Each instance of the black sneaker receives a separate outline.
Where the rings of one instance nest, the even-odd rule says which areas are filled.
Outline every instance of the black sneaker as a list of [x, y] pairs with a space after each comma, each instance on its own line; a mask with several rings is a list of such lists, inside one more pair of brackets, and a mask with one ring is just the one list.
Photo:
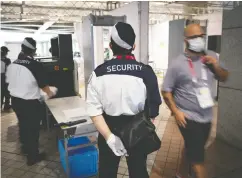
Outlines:
[[28, 155], [27, 158], [27, 165], [30, 166], [31, 166], [39, 162], [40, 162], [46, 158], [46, 154], [44, 153], [39, 153], [38, 155], [34, 156], [32, 156]]

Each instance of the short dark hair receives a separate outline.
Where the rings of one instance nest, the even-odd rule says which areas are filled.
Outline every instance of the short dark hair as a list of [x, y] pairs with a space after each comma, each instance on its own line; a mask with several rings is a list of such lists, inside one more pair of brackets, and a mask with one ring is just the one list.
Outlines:
[[116, 44], [112, 38], [111, 37], [111, 42], [110, 42], [112, 46], [113, 55], [118, 55], [127, 54], [131, 54], [131, 53], [133, 50], [133, 48], [129, 49], [126, 49], [121, 47]]
[[[29, 48], [26, 46], [22, 44], [21, 46], [22, 50], [23, 53], [27, 55], [33, 55], [31, 54], [35, 53], [36, 49], [33, 49]], [[27, 37], [25, 38], [32, 46], [36, 47], [36, 41], [32, 38]]]
[[1, 49], [1, 54], [2, 56], [6, 56], [9, 51], [9, 50], [6, 46], [2, 46]]

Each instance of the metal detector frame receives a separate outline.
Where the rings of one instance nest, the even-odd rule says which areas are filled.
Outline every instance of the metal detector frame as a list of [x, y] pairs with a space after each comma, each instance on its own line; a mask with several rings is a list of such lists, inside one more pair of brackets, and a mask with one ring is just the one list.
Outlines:
[[85, 87], [85, 96], [87, 96], [87, 86], [89, 78], [95, 68], [94, 57], [94, 42], [93, 27], [96, 26], [114, 26], [116, 23], [121, 22], [126, 22], [126, 16], [114, 16], [108, 15], [102, 16], [98, 16], [91, 14], [90, 15], [83, 17], [82, 21], [83, 21], [82, 25], [83, 47], [84, 69]]

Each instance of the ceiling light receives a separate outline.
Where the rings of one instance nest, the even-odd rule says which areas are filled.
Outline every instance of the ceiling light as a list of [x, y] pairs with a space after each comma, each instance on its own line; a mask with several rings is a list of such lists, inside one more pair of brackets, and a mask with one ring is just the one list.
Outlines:
[[123, 3], [126, 5], [130, 3], [127, 2]]
[[53, 3], [60, 5], [61, 5], [66, 2], [60, 1], [56, 1]]
[[45, 17], [41, 16], [42, 19]]

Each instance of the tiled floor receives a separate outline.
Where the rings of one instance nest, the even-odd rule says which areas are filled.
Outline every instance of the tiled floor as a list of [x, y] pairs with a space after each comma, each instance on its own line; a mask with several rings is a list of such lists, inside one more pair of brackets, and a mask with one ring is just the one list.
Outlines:
[[[41, 130], [40, 147], [48, 153], [48, 157], [47, 160], [31, 167], [25, 166], [25, 157], [21, 156], [19, 150], [17, 121], [14, 113], [2, 113], [1, 122], [1, 172], [2, 178], [12, 178], [16, 177], [31, 178], [42, 178], [65, 177], [65, 175], [60, 164], [59, 159], [56, 142], [56, 132], [52, 130], [49, 134], [46, 130]], [[151, 178], [174, 178], [180, 157], [180, 153], [183, 147], [183, 141], [175, 123], [174, 119], [170, 117], [170, 113], [163, 104], [160, 109], [161, 116], [156, 119], [155, 124], [157, 128], [157, 132], [162, 141], [161, 147], [159, 151], [148, 156], [147, 165]], [[207, 153], [206, 165], [209, 172], [209, 178], [242, 178], [242, 150], [240, 151], [229, 146], [218, 140], [208, 148]], [[125, 158], [120, 161], [120, 167], [118, 173], [118, 178], [129, 178]]]

